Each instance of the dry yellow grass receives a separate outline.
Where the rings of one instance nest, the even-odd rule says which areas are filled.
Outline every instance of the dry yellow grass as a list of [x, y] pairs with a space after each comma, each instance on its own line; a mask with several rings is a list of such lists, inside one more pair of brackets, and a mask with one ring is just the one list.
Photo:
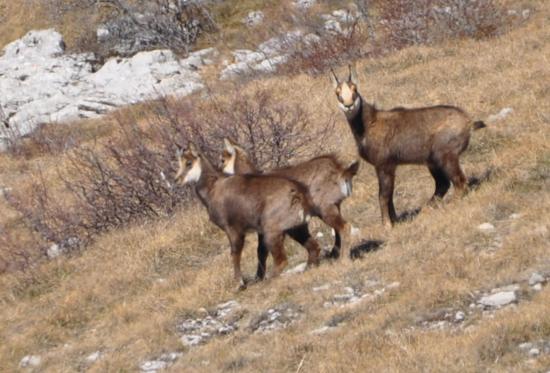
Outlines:
[[[434, 47], [414, 47], [384, 58], [359, 61], [360, 90], [365, 98], [385, 108], [445, 103], [459, 105], [481, 120], [509, 106], [514, 114], [474, 134], [470, 149], [462, 159], [467, 176], [481, 176], [491, 169], [491, 176], [463, 199], [433, 208], [423, 208], [416, 218], [387, 231], [380, 226], [376, 180], [372, 167], [363, 162], [351, 199], [345, 203], [343, 212], [361, 231], [361, 238], [384, 241], [383, 248], [351, 263], [324, 264], [303, 274], [275, 279], [251, 286], [244, 292], [234, 293], [226, 237], [209, 222], [202, 206], [180, 211], [173, 219], [147, 222], [107, 234], [81, 254], [44, 263], [23, 274], [8, 274], [0, 277], [0, 359], [3, 371], [16, 371], [23, 355], [38, 354], [44, 359], [37, 371], [137, 371], [139, 363], [168, 351], [185, 352], [168, 371], [320, 372], [377, 371], [523, 371], [544, 372], [550, 369], [550, 354], [531, 359], [516, 346], [523, 341], [550, 340], [550, 285], [537, 292], [524, 292], [518, 305], [494, 312], [493, 318], [474, 312], [464, 323], [469, 327], [429, 330], [418, 324], [417, 318], [443, 308], [466, 310], [476, 297], [474, 290], [485, 291], [507, 284], [525, 281], [533, 271], [550, 271], [550, 141], [550, 63], [550, 5], [543, 1], [525, 2], [539, 9], [527, 25], [499, 38], [485, 41], [460, 41]], [[247, 311], [245, 318], [286, 301], [303, 307], [302, 318], [283, 331], [250, 334], [245, 328], [192, 349], [181, 346], [175, 326], [177, 321], [229, 299], [237, 299]], [[328, 78], [300, 76], [291, 78], [275, 77], [247, 85], [266, 85], [284, 100], [302, 100], [314, 117], [336, 116], [338, 137], [331, 146], [345, 159], [358, 157], [344, 117], [338, 112]], [[401, 284], [375, 299], [347, 308], [323, 308], [329, 296], [311, 289], [324, 284], [361, 286], [368, 280]], [[400, 167], [397, 179], [396, 206], [399, 213], [423, 206], [433, 191], [432, 179], [423, 167]], [[39, 157], [25, 162], [0, 155], [0, 183], [16, 186], [39, 169], [53, 175], [58, 158]], [[244, 271], [252, 275], [256, 260], [254, 240], [250, 237], [244, 255]], [[490, 251], [494, 236], [480, 233], [477, 226], [485, 221], [494, 224], [503, 246]], [[335, 317], [344, 320], [338, 327], [319, 337], [308, 333]], [[292, 265], [305, 260], [305, 250], [289, 243]], [[85, 363], [85, 356], [100, 349], [104, 356], [93, 364]], [[2, 220], [16, 217], [2, 204]], [[518, 220], [508, 218], [513, 213], [522, 214]]]

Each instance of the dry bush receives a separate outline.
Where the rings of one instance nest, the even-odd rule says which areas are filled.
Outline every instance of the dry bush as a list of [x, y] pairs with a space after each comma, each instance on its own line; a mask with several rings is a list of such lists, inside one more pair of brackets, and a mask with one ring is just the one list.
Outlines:
[[35, 248], [39, 247], [39, 243], [32, 238], [27, 238], [24, 240], [12, 233], [12, 229], [0, 225], [0, 274], [8, 271], [21, 270], [25, 270], [38, 258], [43, 254], [40, 250], [37, 252]]
[[[110, 140], [82, 144], [65, 153], [66, 160], [56, 179], [49, 183], [39, 174], [27, 189], [15, 192], [6, 197], [9, 205], [23, 216], [26, 225], [45, 242], [57, 244], [61, 251], [68, 252], [85, 247], [100, 233], [143, 219], [170, 216], [179, 205], [189, 200], [190, 189], [176, 186], [173, 179], [177, 166], [174, 155], [177, 146], [184, 146], [193, 141], [213, 160], [219, 160], [224, 136], [237, 140], [250, 150], [253, 159], [260, 167], [273, 167], [285, 165], [289, 160], [309, 155], [323, 143], [332, 121], [312, 127], [307, 114], [299, 104], [281, 104], [268, 90], [258, 90], [251, 94], [235, 93], [230, 100], [221, 103], [215, 100], [202, 104], [188, 100], [176, 101], [161, 99], [140, 108], [140, 112], [125, 111], [114, 115], [114, 133]], [[62, 185], [54, 188], [52, 182]], [[35, 248], [44, 252], [45, 248]]]
[[332, 66], [343, 64], [361, 57], [365, 57], [369, 53], [364, 49], [368, 42], [367, 24], [362, 23], [356, 18], [352, 23], [348, 25], [342, 33], [324, 33], [321, 37], [317, 38], [304, 39], [294, 47], [287, 63], [282, 66], [279, 70], [284, 73], [299, 73], [304, 72], [314, 74], [322, 73]]
[[509, 23], [508, 15], [492, 0], [477, 0], [473, 1], [465, 0], [397, 0], [380, 3], [380, 14], [382, 29], [384, 34], [382, 42], [388, 47], [395, 49], [417, 44], [429, 44], [452, 38], [463, 38], [467, 37], [479, 39], [498, 35]]
[[334, 124], [333, 118], [328, 118], [322, 123], [311, 123], [308, 113], [300, 103], [294, 103], [282, 102], [265, 89], [260, 89], [251, 94], [242, 94], [237, 89], [232, 100], [216, 103], [211, 111], [206, 110], [199, 124], [201, 145], [208, 150], [212, 150], [218, 157], [223, 137], [230, 137], [246, 148], [255, 164], [261, 168], [268, 169], [287, 165], [290, 160], [303, 159], [314, 155], [316, 149], [323, 144]]
[[193, 44], [203, 32], [214, 32], [217, 28], [206, 7], [198, 3], [169, 0], [159, 0], [137, 3], [125, 0], [102, 0], [97, 3], [107, 5], [115, 10], [103, 27], [109, 31], [105, 40], [100, 40], [104, 54], [131, 55], [143, 50], [148, 50], [158, 48], [167, 48], [182, 54], [187, 53], [189, 46]]

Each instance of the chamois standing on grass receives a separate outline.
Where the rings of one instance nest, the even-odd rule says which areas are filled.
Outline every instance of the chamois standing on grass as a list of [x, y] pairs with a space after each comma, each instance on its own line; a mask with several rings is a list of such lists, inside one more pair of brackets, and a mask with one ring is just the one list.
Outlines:
[[[286, 177], [305, 185], [308, 189], [315, 207], [315, 215], [335, 230], [335, 245], [328, 256], [337, 258], [341, 255], [348, 258], [350, 247], [350, 226], [341, 215], [340, 205], [352, 192], [352, 180], [358, 171], [359, 161], [354, 161], [346, 168], [334, 155], [322, 155], [301, 163], [287, 167], [268, 171], [266, 174]], [[237, 174], [257, 174], [261, 172], [254, 165], [246, 151], [240, 146], [228, 139], [224, 139], [225, 148], [222, 156], [223, 164], [223, 172], [230, 175]], [[258, 258], [265, 258], [267, 254], [259, 238]]]
[[[307, 221], [312, 212], [313, 206], [307, 190], [303, 185], [282, 177], [259, 175], [240, 175], [230, 176], [224, 175], [213, 166], [208, 159], [191, 144], [188, 149], [177, 153], [179, 168], [174, 179], [182, 184], [194, 184], [195, 192], [207, 210], [211, 221], [225, 232], [230, 242], [234, 276], [242, 289], [245, 285], [240, 266], [241, 256], [247, 231], [255, 231], [262, 236], [265, 247], [272, 254], [275, 264], [273, 276], [279, 275], [288, 263], [283, 244], [285, 234], [289, 234], [305, 246], [308, 251], [308, 265], [318, 264], [320, 249], [318, 243], [309, 235]], [[265, 264], [257, 275], [261, 280], [265, 274]]]
[[391, 226], [397, 219], [393, 201], [394, 180], [396, 167], [402, 164], [426, 164], [435, 182], [435, 191], [431, 201], [444, 197], [452, 181], [456, 195], [462, 196], [467, 190], [466, 179], [459, 163], [459, 156], [468, 146], [471, 131], [485, 127], [482, 121], [473, 121], [462, 109], [451, 106], [436, 106], [406, 109], [401, 107], [390, 110], [380, 110], [363, 100], [357, 89], [358, 82], [355, 68], [350, 65], [348, 79], [340, 82], [332, 69], [331, 78], [340, 108], [344, 113], [355, 139], [360, 156], [375, 167], [379, 185], [379, 201], [383, 225]]

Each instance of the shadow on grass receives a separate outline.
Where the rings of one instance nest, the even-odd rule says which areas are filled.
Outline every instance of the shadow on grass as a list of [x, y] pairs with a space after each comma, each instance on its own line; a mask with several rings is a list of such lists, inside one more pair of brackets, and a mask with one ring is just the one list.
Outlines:
[[421, 207], [406, 211], [405, 211], [398, 215], [396, 221], [396, 223], [401, 223], [411, 221], [421, 212]]
[[484, 171], [479, 175], [470, 176], [467, 183], [468, 187], [473, 190], [477, 189], [482, 184], [490, 179], [492, 175], [494, 170], [492, 168], [488, 168], [488, 169]]
[[350, 253], [351, 259], [360, 259], [366, 254], [376, 251], [382, 248], [384, 241], [378, 240], [366, 240], [357, 245], [351, 249]]

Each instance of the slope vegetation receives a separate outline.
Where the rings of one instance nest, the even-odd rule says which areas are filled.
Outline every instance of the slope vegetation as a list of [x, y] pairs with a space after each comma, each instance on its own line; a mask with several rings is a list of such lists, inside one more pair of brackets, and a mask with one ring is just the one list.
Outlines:
[[[411, 166], [398, 169], [395, 203], [405, 220], [389, 232], [380, 225], [376, 179], [372, 167], [363, 162], [354, 186], [354, 195], [344, 204], [343, 213], [358, 228], [364, 251], [361, 258], [350, 263], [326, 263], [303, 273], [291, 274], [250, 286], [247, 290], [236, 293], [232, 284], [228, 245], [223, 233], [210, 224], [202, 206], [193, 205], [168, 218], [144, 222], [106, 234], [80, 254], [39, 264], [24, 273], [5, 274], [0, 277], [0, 357], [5, 371], [16, 371], [24, 355], [41, 356], [40, 366], [28, 368], [38, 371], [136, 371], [164, 367], [171, 371], [299, 371], [303, 372], [366, 371], [547, 371], [550, 365], [550, 287], [546, 285], [550, 275], [550, 60], [550, 6], [541, 0], [538, 11], [525, 26], [495, 39], [483, 41], [456, 41], [433, 47], [411, 47], [387, 57], [357, 62], [362, 96], [384, 108], [442, 103], [458, 105], [489, 124], [487, 129], [475, 133], [463, 160], [464, 170], [475, 186], [465, 198], [432, 208], [424, 206], [433, 192], [433, 182], [426, 168]], [[337, 107], [328, 78], [302, 75], [295, 77], [275, 77], [252, 83], [242, 89], [265, 86], [282, 100], [299, 101], [319, 118], [334, 115], [338, 122], [330, 146], [346, 161], [357, 157], [349, 129]], [[27, 161], [0, 154], [0, 184], [24, 185], [28, 174], [40, 172], [51, 178], [61, 160], [55, 156], [37, 156]], [[251, 235], [244, 252], [244, 270], [251, 275], [256, 263], [255, 240]], [[287, 246], [292, 268], [306, 259], [306, 251], [288, 241]], [[2, 222], [11, 221], [16, 230], [17, 215], [1, 200]], [[324, 246], [332, 243], [329, 230], [318, 222], [313, 223]], [[504, 293], [511, 298], [497, 307], [486, 298]], [[505, 108], [514, 109], [509, 115], [487, 119]], [[91, 123], [84, 128], [102, 128], [102, 123]], [[219, 309], [216, 305], [235, 300]], [[537, 271], [539, 279], [530, 280]]]

